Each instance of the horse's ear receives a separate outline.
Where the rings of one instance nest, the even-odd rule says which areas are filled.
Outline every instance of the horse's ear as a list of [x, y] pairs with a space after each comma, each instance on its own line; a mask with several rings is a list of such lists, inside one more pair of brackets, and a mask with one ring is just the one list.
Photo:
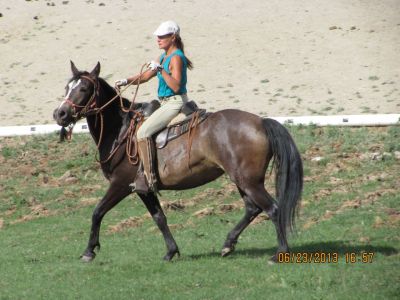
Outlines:
[[94, 69], [90, 72], [90, 75], [95, 78], [99, 78], [98, 77], [100, 73], [100, 62], [98, 62]]
[[71, 65], [71, 69], [73, 76], [77, 76], [79, 73], [79, 71], [76, 67], [72, 60], [70, 61]]

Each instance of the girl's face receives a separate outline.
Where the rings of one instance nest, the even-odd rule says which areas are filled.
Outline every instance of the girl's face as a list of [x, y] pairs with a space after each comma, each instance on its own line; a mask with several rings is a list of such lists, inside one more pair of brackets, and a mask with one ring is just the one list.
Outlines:
[[172, 46], [175, 38], [173, 34], [166, 34], [168, 35], [158, 36], [157, 37], [157, 42], [160, 49], [166, 50]]

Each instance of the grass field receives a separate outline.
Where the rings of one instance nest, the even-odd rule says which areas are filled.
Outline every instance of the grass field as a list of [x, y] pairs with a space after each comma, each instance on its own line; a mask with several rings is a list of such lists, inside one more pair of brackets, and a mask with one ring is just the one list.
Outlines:
[[[103, 221], [100, 240], [102, 247], [93, 263], [83, 263], [78, 259], [87, 245], [92, 210], [108, 185], [94, 159], [95, 147], [89, 135], [74, 135], [71, 142], [59, 144], [56, 135], [0, 139], [0, 299], [398, 299], [400, 292], [400, 195], [400, 127], [368, 128], [322, 128], [308, 127], [289, 127], [303, 157], [305, 173], [305, 182], [302, 205], [297, 221], [297, 233], [289, 238], [293, 253], [297, 255], [319, 252], [328, 257], [337, 256], [337, 263], [327, 258], [325, 262], [268, 264], [268, 258], [274, 254], [277, 244], [273, 226], [264, 216], [258, 217], [241, 236], [235, 252], [227, 258], [220, 258], [220, 250], [227, 234], [243, 215], [241, 199], [233, 186], [225, 176], [207, 186], [183, 192], [162, 192], [161, 200], [182, 256], [169, 263], [161, 260], [166, 251], [162, 237], [137, 195], [129, 197], [108, 214]], [[271, 192], [273, 183], [269, 181], [265, 183]]]

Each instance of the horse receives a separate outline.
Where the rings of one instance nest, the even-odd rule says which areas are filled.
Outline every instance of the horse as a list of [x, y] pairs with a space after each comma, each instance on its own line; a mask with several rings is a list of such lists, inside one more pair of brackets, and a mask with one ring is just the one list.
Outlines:
[[[289, 253], [287, 238], [289, 233], [293, 231], [303, 188], [303, 169], [301, 157], [293, 139], [285, 127], [273, 119], [260, 117], [251, 113], [234, 109], [226, 109], [209, 114], [207, 119], [200, 123], [193, 134], [191, 150], [187, 146], [187, 135], [185, 134], [169, 142], [165, 148], [157, 149], [156, 162], [158, 173], [158, 190], [184, 190], [200, 186], [215, 180], [225, 173], [236, 186], [244, 202], [245, 212], [241, 220], [228, 234], [222, 247], [221, 256], [225, 257], [233, 252], [240, 234], [261, 212], [265, 212], [275, 227], [278, 244], [277, 251], [270, 259], [276, 263], [279, 253]], [[132, 164], [124, 147], [120, 147], [111, 157], [110, 153], [115, 149], [115, 144], [129, 112], [125, 109], [131, 103], [125, 98], [121, 101], [109, 101], [118, 98], [119, 92], [100, 77], [100, 63], [98, 62], [91, 72], [79, 71], [71, 60], [72, 77], [68, 82], [64, 99], [54, 112], [54, 118], [59, 125], [65, 127], [85, 117], [94, 142], [97, 144], [102, 172], [109, 182], [108, 189], [93, 211], [91, 227], [88, 244], [81, 257], [86, 263], [95, 259], [97, 247], [100, 250], [100, 228], [103, 217], [122, 200], [133, 192], [130, 185], [134, 180], [139, 164]], [[175, 255], [180, 256], [180, 251], [168, 226], [166, 217], [156, 194], [152, 192], [147, 194], [138, 194], [163, 235], [167, 250], [163, 260], [171, 261]], [[267, 170], [271, 160], [275, 173], [275, 200], [265, 189], [264, 182]]]

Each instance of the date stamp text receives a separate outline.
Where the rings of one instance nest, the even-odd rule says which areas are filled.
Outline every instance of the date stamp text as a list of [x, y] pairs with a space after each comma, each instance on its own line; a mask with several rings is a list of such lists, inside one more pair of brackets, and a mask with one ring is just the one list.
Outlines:
[[365, 264], [373, 262], [375, 252], [363, 252], [359, 253], [355, 252], [347, 252], [343, 253], [335, 252], [288, 252], [284, 253], [279, 253], [277, 258], [279, 263], [323, 263], [321, 264], [330, 263], [338, 263], [342, 261], [346, 263], [363, 263]]

